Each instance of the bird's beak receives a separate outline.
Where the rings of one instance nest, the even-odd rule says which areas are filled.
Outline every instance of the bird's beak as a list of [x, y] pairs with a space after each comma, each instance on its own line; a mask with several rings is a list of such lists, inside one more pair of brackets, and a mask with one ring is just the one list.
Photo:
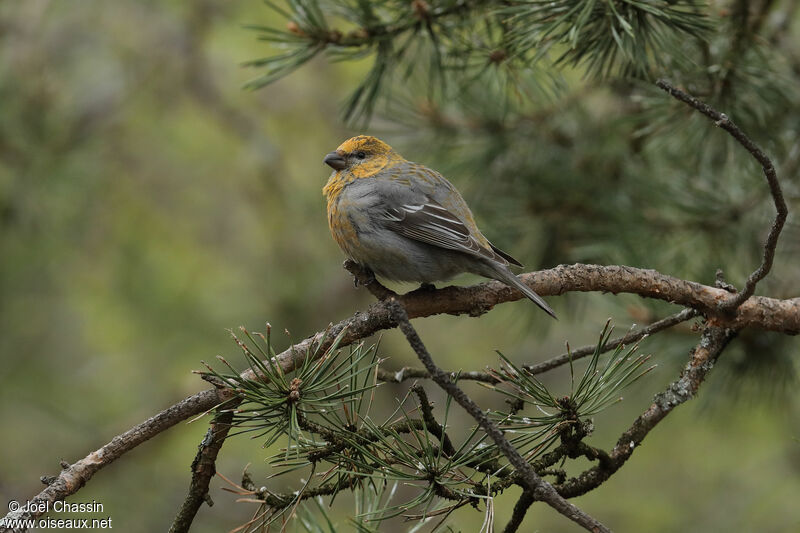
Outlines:
[[324, 159], [324, 163], [336, 170], [339, 171], [345, 168], [346, 162], [345, 158], [338, 152], [334, 151], [326, 155]]

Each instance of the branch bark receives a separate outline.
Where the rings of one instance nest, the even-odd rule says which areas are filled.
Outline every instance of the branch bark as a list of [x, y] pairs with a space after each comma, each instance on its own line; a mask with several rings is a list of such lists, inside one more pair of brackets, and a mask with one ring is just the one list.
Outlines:
[[[692, 308], [707, 316], [715, 316], [728, 327], [739, 329], [749, 327], [795, 335], [800, 333], [800, 298], [783, 300], [757, 296], [751, 298], [730, 314], [719, 310], [719, 304], [729, 297], [730, 293], [722, 289], [676, 278], [655, 271], [623, 266], [608, 266], [576, 264], [559, 266], [552, 269], [523, 274], [519, 277], [540, 295], [557, 295], [569, 292], [589, 292], [630, 293], [666, 301]], [[480, 316], [499, 304], [524, 298], [520, 292], [500, 282], [490, 281], [469, 287], [450, 286], [439, 289], [420, 289], [396, 297], [411, 318], [426, 317], [441, 314]], [[379, 301], [372, 304], [366, 309], [298, 343], [277, 355], [276, 359], [284, 371], [289, 372], [304, 358], [307, 351], [319, 347], [322, 354], [336, 336], [346, 329], [340, 343], [344, 347], [382, 330], [395, 327], [386, 301]]]
[[512, 516], [502, 532], [504, 533], [515, 533], [519, 528], [530, 506], [534, 503], [534, 498], [530, 491], [524, 490], [523, 491], [516, 503], [513, 510]]
[[451, 379], [449, 374], [438, 368], [410, 322], [408, 315], [395, 298], [388, 302], [392, 318], [406, 337], [410, 345], [430, 374], [433, 381], [469, 413], [503, 453], [521, 476], [521, 480], [526, 489], [530, 491], [534, 499], [545, 502], [561, 514], [592, 532], [610, 532], [610, 530], [593, 518], [559, 495], [552, 486], [540, 477], [533, 468], [507, 440], [500, 429], [492, 422], [479, 406], [460, 389]]
[[213, 505], [208, 492], [210, 482], [216, 472], [215, 463], [219, 452], [229, 432], [233, 418], [233, 409], [240, 402], [236, 399], [231, 401], [226, 410], [216, 414], [204, 438], [198, 447], [198, 451], [191, 465], [192, 476], [188, 494], [170, 528], [169, 533], [183, 533], [188, 532], [195, 517], [203, 502]]
[[621, 436], [606, 460], [579, 475], [555, 487], [561, 496], [568, 498], [579, 496], [599, 486], [621, 468], [637, 447], [654, 427], [678, 406], [694, 397], [698, 389], [729, 342], [738, 334], [738, 330], [725, 327], [714, 321], [709, 321], [702, 334], [700, 341], [692, 351], [690, 360], [678, 379], [669, 385], [666, 390], [656, 395], [652, 404]]

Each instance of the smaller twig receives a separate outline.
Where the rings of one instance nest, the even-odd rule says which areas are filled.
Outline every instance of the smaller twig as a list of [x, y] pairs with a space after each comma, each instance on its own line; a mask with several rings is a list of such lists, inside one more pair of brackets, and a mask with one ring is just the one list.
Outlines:
[[420, 412], [429, 432], [433, 434], [442, 444], [442, 449], [448, 457], [452, 457], [456, 455], [456, 450], [453, 445], [443, 426], [438, 423], [433, 414], [432, 410], [432, 406], [423, 387], [419, 384], [415, 384], [410, 388], [418, 397], [420, 404]]
[[328, 496], [336, 494], [343, 490], [355, 488], [361, 480], [356, 476], [341, 476], [340, 480], [325, 483], [315, 487], [307, 488], [303, 491], [299, 493], [275, 493], [259, 490], [252, 495], [256, 498], [250, 501], [255, 501], [262, 502], [271, 509], [276, 510], [286, 509], [297, 502], [315, 498], [319, 496]]
[[[620, 345], [625, 345], [633, 343], [645, 337], [669, 328], [686, 321], [698, 315], [698, 311], [694, 309], [685, 309], [677, 313], [664, 318], [649, 325], [616, 338], [609, 341], [601, 348], [601, 354], [615, 349]], [[593, 354], [597, 346], [595, 344], [585, 346], [567, 353], [562, 354], [540, 363], [522, 365], [527, 370], [533, 374], [543, 373], [568, 363], [571, 357], [573, 361]], [[416, 368], [406, 366], [395, 372], [380, 367], [377, 372], [378, 379], [385, 382], [400, 383], [409, 379], [430, 379], [430, 373], [423, 368]], [[458, 380], [469, 380], [495, 384], [500, 382], [496, 377], [486, 372], [473, 371], [458, 372]], [[450, 375], [456, 377], [455, 372]]]
[[[677, 313], [664, 318], [638, 330], [629, 332], [625, 335], [609, 341], [601, 348], [601, 354], [615, 349], [619, 346], [630, 344], [652, 334], [671, 327], [697, 316], [698, 312], [694, 309], [685, 309]], [[585, 346], [567, 353], [562, 354], [541, 363], [522, 365], [527, 370], [532, 374], [540, 374], [567, 363], [593, 354], [597, 347], [597, 344]]]
[[[555, 448], [530, 463], [535, 472], [540, 476], [555, 475], [559, 484], [563, 484], [566, 479], [566, 473], [560, 469], [554, 469], [553, 466], [569, 457], [570, 458], [584, 457], [590, 461], [598, 461], [601, 468], [609, 466], [611, 459], [608, 453], [601, 449], [592, 447], [582, 442], [576, 444], [563, 442]], [[480, 492], [484, 494], [501, 492], [512, 485], [518, 485], [525, 488], [517, 472], [511, 471], [507, 473], [498, 473], [494, 474], [500, 480], [493, 483], [490, 488], [486, 486], [484, 491]], [[498, 471], [495, 467], [494, 472]]]
[[516, 503], [513, 510], [512, 516], [503, 530], [504, 533], [512, 533], [517, 532], [528, 510], [535, 500], [532, 493], [527, 490], [523, 490], [523, 491]]
[[715, 275], [715, 287], [720, 288], [727, 291], [731, 293], [738, 293], [737, 289], [731, 284], [726, 282], [723, 270], [721, 269], [717, 269]]
[[688, 363], [681, 373], [679, 378], [668, 386], [665, 391], [658, 393], [650, 407], [634, 421], [630, 428], [621, 435], [612, 451], [607, 454], [597, 449], [599, 464], [585, 471], [577, 476], [555, 486], [558, 491], [564, 497], [574, 497], [582, 495], [599, 486], [620, 469], [653, 428], [678, 406], [693, 398], [724, 349], [737, 334], [737, 330], [724, 327], [710, 321], [706, 326], [698, 343], [693, 349]]
[[[409, 379], [430, 379], [430, 375], [427, 370], [422, 368], [404, 367], [399, 370], [394, 372], [381, 368], [378, 369], [377, 376], [379, 380], [392, 383], [400, 383]], [[459, 380], [469, 380], [490, 383], [499, 383], [499, 380], [486, 372], [474, 371], [465, 371], [457, 374]], [[450, 374], [455, 377], [456, 373], [454, 372]]]
[[749, 152], [762, 166], [776, 210], [776, 215], [764, 244], [762, 261], [759, 267], [749, 275], [742, 290], [737, 294], [719, 304], [720, 310], [733, 311], [754, 294], [756, 284], [768, 274], [772, 267], [778, 240], [788, 214], [788, 209], [777, 176], [773, 163], [763, 151], [726, 115], [717, 111], [707, 104], [676, 88], [663, 79], [657, 81], [656, 85], [678, 100], [697, 110], [713, 120], [715, 124], [725, 130]]
[[406, 311], [395, 299], [389, 301], [390, 313], [412, 348], [437, 384], [472, 416], [508, 459], [511, 464], [521, 476], [525, 488], [530, 491], [535, 499], [544, 501], [560, 513], [589, 531], [596, 532], [610, 532], [605, 526], [560, 496], [551, 485], [538, 476], [531, 466], [507, 440], [500, 429], [492, 422], [479, 406], [460, 389], [447, 373], [437, 367], [409, 320]]
[[557, 483], [562, 483], [566, 481], [567, 477], [566, 471], [562, 469], [557, 469], [546, 469], [539, 472], [542, 476], [548, 475], [549, 476], [555, 476]]
[[427, 403], [429, 413], [426, 415], [422, 407], [423, 419], [410, 418], [398, 421], [386, 427], [384, 433], [378, 434], [379, 427], [368, 430], [364, 428], [357, 431], [353, 431], [344, 438], [333, 430], [309, 420], [304, 416], [298, 416], [298, 424], [303, 429], [321, 436], [326, 440], [327, 444], [321, 446], [308, 454], [308, 459], [313, 463], [328, 459], [335, 454], [341, 453], [345, 449], [357, 449], [354, 442], [358, 445], [365, 446], [375, 442], [383, 436], [387, 437], [394, 433], [410, 433], [414, 431], [426, 431], [442, 443], [442, 448], [449, 456], [454, 456], [456, 452], [449, 438], [435, 419], [430, 411], [430, 404]]
[[206, 435], [198, 447], [198, 451], [191, 465], [192, 475], [189, 491], [170, 528], [169, 533], [179, 533], [188, 532], [196, 515], [204, 501], [212, 505], [208, 492], [210, 481], [216, 472], [215, 462], [219, 452], [229, 432], [233, 418], [233, 410], [238, 404], [239, 400], [233, 400], [229, 406], [223, 411], [218, 411], [211, 424]]

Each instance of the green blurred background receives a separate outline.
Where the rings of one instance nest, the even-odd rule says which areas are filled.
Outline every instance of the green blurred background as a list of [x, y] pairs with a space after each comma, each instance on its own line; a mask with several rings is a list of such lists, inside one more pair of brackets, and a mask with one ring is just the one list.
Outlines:
[[[58, 473], [58, 460], [75, 461], [135, 424], [206, 385], [189, 371], [223, 353], [235, 362], [240, 355], [225, 329], [242, 325], [261, 331], [267, 321], [297, 341], [367, 306], [372, 298], [354, 285], [328, 232], [321, 189], [328, 175], [321, 157], [357, 131], [343, 126], [339, 106], [370, 64], [315, 61], [284, 80], [252, 93], [240, 88], [254, 73], [238, 65], [267, 51], [241, 24], [274, 22], [275, 15], [258, 2], [99, 1], [63, 2], [28, 0], [0, 3], [0, 423], [0, 501], [25, 500], [41, 490], [40, 475]], [[635, 125], [615, 121], [621, 103], [601, 88], [583, 102], [578, 91], [589, 85], [577, 76], [573, 93], [549, 105], [550, 113], [528, 127], [532, 142], [472, 131], [424, 130], [378, 118], [371, 129], [410, 158], [440, 169], [463, 191], [488, 237], [532, 268], [579, 260], [626, 263], [710, 283], [720, 265], [736, 284], [757, 264], [759, 243], [772, 212], [759, 171], [737, 148], [726, 144], [724, 161], [699, 161], [719, 180], [737, 178], [724, 195], [712, 180], [686, 191], [686, 142], [654, 141], [629, 158]], [[626, 466], [599, 489], [574, 502], [617, 531], [733, 531], [787, 532], [800, 530], [800, 407], [795, 380], [798, 340], [748, 332], [727, 351], [698, 399], [680, 408], [654, 430]], [[671, 313], [671, 307], [630, 296], [574, 294], [549, 299], [562, 319], [555, 325], [527, 301], [507, 304], [478, 319], [443, 316], [415, 321], [441, 366], [473, 370], [496, 364], [498, 349], [517, 362], [536, 362], [561, 352], [567, 339], [573, 347], [593, 342], [609, 315], [621, 329]], [[190, 464], [207, 423], [200, 421], [171, 429], [100, 472], [70, 502], [101, 501], [118, 531], [166, 531], [187, 490]], [[696, 336], [687, 325], [644, 344], [660, 367], [626, 394], [626, 401], [599, 416], [590, 443], [607, 448], [676, 374]], [[255, 508], [223, 490], [217, 478], [210, 489], [215, 505], [200, 510], [193, 531], [226, 531], [244, 522]], [[240, 436], [225, 443], [217, 471], [236, 481], [247, 463], [258, 485], [269, 472], [259, 443]], [[780, 297], [797, 296], [797, 229], [791, 220], [772, 280], [759, 291]], [[528, 515], [525, 531], [572, 531], [576, 528], [541, 504]], [[395, 331], [385, 333], [381, 351], [390, 369], [412, 364], [416, 359]], [[742, 198], [747, 207], [721, 231], [717, 212], [687, 207], [688, 197], [706, 207]], [[796, 134], [773, 139], [772, 152], [796, 158], [797, 107], [779, 112]], [[473, 531], [479, 516], [470, 508], [453, 516], [453, 530]], [[668, 162], [666, 182], [651, 183], [649, 174], [662, 172], [645, 157], [656, 152]], [[497, 500], [498, 525], [509, 517], [515, 498], [511, 493]], [[797, 172], [784, 176], [791, 203], [797, 204]], [[545, 376], [556, 391], [564, 390], [564, 371]], [[502, 402], [476, 387], [468, 388], [481, 402]], [[387, 401], [404, 394], [405, 386], [382, 388]], [[342, 525], [349, 508], [336, 509]], [[754, 356], [768, 361], [754, 371]]]

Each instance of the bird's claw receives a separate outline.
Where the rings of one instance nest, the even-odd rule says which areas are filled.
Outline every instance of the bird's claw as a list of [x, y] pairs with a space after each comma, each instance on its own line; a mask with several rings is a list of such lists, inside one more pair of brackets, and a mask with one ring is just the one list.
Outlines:
[[357, 288], [360, 286], [370, 286], [375, 280], [375, 276], [372, 270], [351, 260], [347, 260], [343, 263], [343, 267], [353, 275], [353, 279], [354, 287]]

